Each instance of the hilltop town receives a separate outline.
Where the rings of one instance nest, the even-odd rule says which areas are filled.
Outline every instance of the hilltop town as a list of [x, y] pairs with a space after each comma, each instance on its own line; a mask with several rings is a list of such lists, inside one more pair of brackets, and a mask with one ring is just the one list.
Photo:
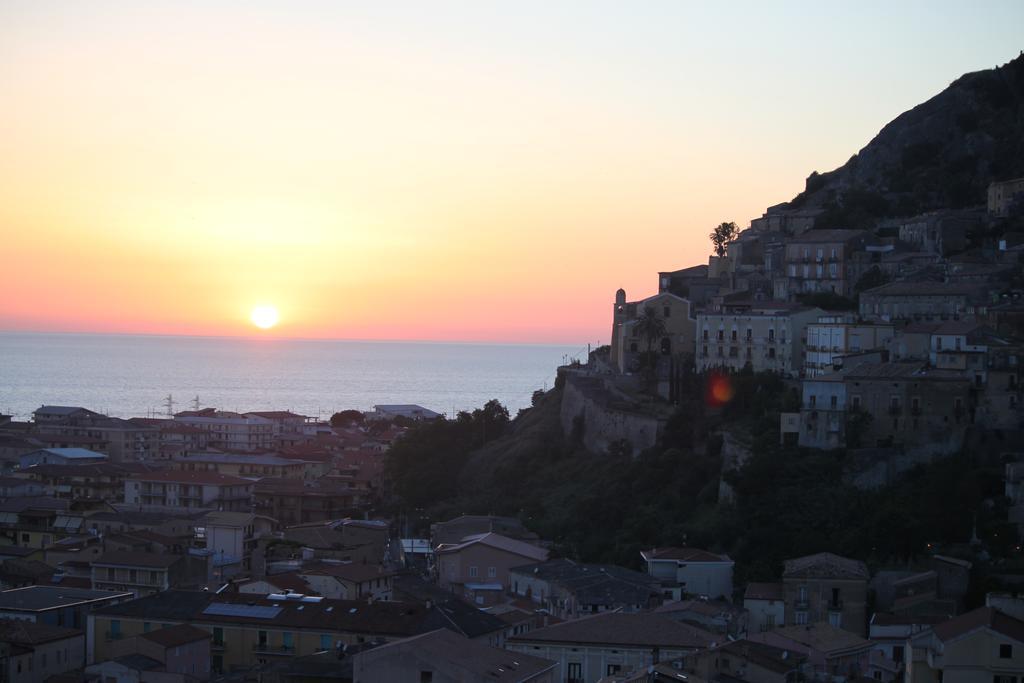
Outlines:
[[115, 418], [82, 406], [41, 405], [26, 422], [0, 415], [0, 681], [279, 682], [473, 681], [722, 683], [1008, 681], [1024, 680], [1024, 554], [1024, 411], [1020, 370], [1024, 347], [1024, 176], [1019, 136], [1024, 86], [1023, 56], [998, 70], [965, 76], [940, 95], [894, 121], [842, 169], [810, 177], [803, 193], [739, 227], [727, 221], [712, 229], [708, 262], [658, 273], [653, 295], [633, 300], [620, 289], [609, 303], [610, 344], [559, 370], [556, 385], [514, 418], [497, 401], [449, 417], [417, 405], [376, 405], [373, 411], [343, 410], [326, 422], [287, 411], [232, 412], [201, 406], [162, 417]]

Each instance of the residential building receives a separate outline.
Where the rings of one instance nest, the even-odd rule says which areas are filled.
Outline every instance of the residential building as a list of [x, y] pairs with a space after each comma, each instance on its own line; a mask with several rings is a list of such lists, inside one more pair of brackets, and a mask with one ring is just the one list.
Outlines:
[[298, 459], [285, 458], [270, 454], [245, 454], [200, 452], [173, 458], [173, 466], [177, 469], [184, 471], [214, 472], [233, 476], [257, 479], [268, 477], [301, 479], [312, 478], [313, 473], [308, 466], [312, 464]]
[[684, 547], [666, 547], [641, 551], [641, 556], [646, 565], [647, 573], [661, 583], [665, 597], [675, 600], [679, 600], [686, 596], [703, 596], [714, 599], [719, 598], [732, 601], [734, 562], [728, 555], [713, 553], [701, 549]]
[[869, 625], [869, 639], [874, 645], [874, 653], [892, 663], [896, 669], [902, 669], [905, 665], [906, 657], [906, 646], [908, 639], [923, 631], [930, 629], [935, 625], [948, 620], [949, 616], [944, 616], [913, 614], [897, 614], [881, 612], [874, 612]]
[[89, 617], [89, 629], [95, 636], [89, 656], [90, 663], [112, 659], [116, 641], [155, 630], [158, 625], [190, 624], [211, 633], [212, 673], [229, 672], [350, 645], [388, 642], [454, 625], [450, 617], [435, 608], [415, 603], [391, 601], [347, 601], [297, 594], [260, 596], [238, 593], [170, 590], [96, 611]]
[[857, 676], [866, 676], [872, 668], [871, 655], [873, 643], [860, 636], [825, 622], [818, 622], [807, 625], [787, 626], [749, 636], [751, 640], [805, 655], [812, 670], [811, 680], [857, 680]]
[[50, 497], [26, 497], [8, 498], [0, 502], [0, 548], [4, 545], [13, 545], [29, 548], [43, 549], [60, 539], [80, 533], [84, 519], [84, 512], [69, 512], [69, 501]]
[[254, 411], [244, 414], [248, 416], [254, 416], [269, 420], [273, 423], [273, 437], [277, 448], [285, 447], [308, 443], [316, 438], [319, 426], [316, 418], [293, 413], [289, 411]]
[[923, 363], [878, 363], [867, 362], [845, 367], [841, 370], [802, 381], [802, 389], [800, 446], [829, 449], [847, 446], [902, 446], [940, 454], [956, 451], [960, 448], [967, 428], [973, 421], [971, 382], [962, 372], [929, 368]]
[[208, 445], [244, 452], [252, 452], [273, 449], [276, 445], [274, 436], [277, 425], [274, 421], [252, 414], [243, 415], [238, 413], [209, 408], [195, 411], [186, 411], [175, 414], [174, 421], [208, 431]]
[[89, 438], [101, 445], [95, 449], [106, 453], [113, 462], [149, 461], [159, 459], [160, 436], [158, 428], [122, 419], [104, 416], [86, 411], [86, 413], [75, 412], [62, 420], [46, 420], [36, 423], [36, 433], [69, 437]]
[[573, 619], [584, 615], [612, 611], [631, 613], [647, 610], [662, 603], [661, 583], [649, 575], [613, 565], [583, 564], [563, 558], [511, 568], [508, 573], [512, 594], [529, 600], [559, 619]]
[[255, 483], [254, 490], [254, 505], [256, 511], [273, 519], [286, 526], [329, 521], [358, 514], [367, 494], [348, 484], [324, 479], [314, 481], [292, 478], [264, 478]]
[[979, 681], [998, 683], [1018, 680], [1024, 673], [1024, 622], [990, 607], [981, 607], [938, 624], [931, 628], [910, 636], [907, 642], [904, 675], [905, 683], [931, 683], [935, 681], [946, 683], [965, 683]]
[[95, 676], [104, 683], [110, 683], [111, 679], [119, 683], [192, 683], [196, 681], [209, 681], [211, 672], [211, 635], [209, 631], [186, 624], [180, 624], [150, 630], [135, 636], [114, 640], [111, 644], [112, 659], [86, 667], [86, 676]]
[[137, 474], [125, 480], [124, 503], [146, 507], [159, 507], [185, 509], [206, 508], [233, 511], [248, 511], [252, 505], [253, 480], [211, 472], [165, 470], [143, 474]]
[[525, 564], [545, 561], [549, 555], [546, 549], [494, 533], [471, 535], [456, 544], [441, 544], [435, 548], [437, 580], [441, 587], [475, 601], [479, 604], [489, 604], [500, 597], [509, 587], [509, 570]]
[[206, 514], [197, 521], [196, 530], [196, 545], [211, 552], [216, 566], [222, 568], [217, 578], [226, 578], [241, 573], [250, 573], [253, 568], [253, 555], [257, 548], [259, 538], [271, 535], [276, 526], [276, 521], [267, 517], [248, 512], [213, 511]]
[[535, 544], [540, 540], [537, 534], [526, 529], [518, 518], [489, 515], [462, 515], [447, 521], [431, 523], [431, 539], [434, 545], [449, 544], [457, 543], [468, 536], [493, 532], [510, 538]]
[[1014, 179], [989, 183], [987, 197], [987, 209], [990, 216], [1001, 218], [1005, 218], [1020, 212], [1024, 206], [1024, 178]]
[[595, 683], [606, 676], [626, 673], [664, 661], [691, 655], [714, 646], [719, 640], [716, 636], [701, 629], [654, 614], [625, 614], [612, 612], [594, 615], [534, 630], [508, 639], [506, 649], [558, 662], [557, 680], [581, 683]]
[[20, 457], [20, 469], [26, 470], [34, 466], [52, 464], [56, 465], [93, 464], [105, 462], [109, 457], [105, 454], [81, 448], [47, 448], [25, 454]]
[[62, 406], [44, 405], [33, 411], [33, 421], [36, 425], [47, 424], [57, 424], [67, 422], [68, 420], [85, 418], [100, 417], [104, 417], [100, 414], [82, 407], [74, 406]]
[[834, 627], [862, 636], [866, 633], [867, 617], [867, 587], [870, 576], [866, 566], [863, 562], [825, 552], [785, 561], [782, 580], [787, 624], [796, 627], [826, 623]]
[[[626, 302], [624, 290], [619, 289], [616, 295], [616, 301], [613, 311], [613, 325], [611, 341], [611, 360], [619, 372], [634, 372], [643, 365], [642, 355], [649, 350], [661, 357], [669, 358], [694, 352], [695, 322], [691, 302], [672, 293], [660, 293], [637, 302]], [[664, 325], [664, 334], [657, 339], [648, 340], [639, 326], [639, 319], [649, 307]]]
[[861, 318], [871, 321], [921, 320], [928, 321], [938, 321], [975, 316], [982, 317], [987, 313], [987, 285], [931, 282], [898, 281], [886, 284], [861, 292], [859, 299], [859, 311]]
[[38, 482], [28, 478], [16, 477], [0, 476], [0, 498], [36, 497], [44, 495], [44, 487]]
[[86, 616], [95, 609], [119, 603], [133, 598], [133, 593], [122, 591], [90, 590], [55, 586], [31, 586], [0, 591], [0, 619], [14, 619], [55, 626], [79, 629], [84, 629], [86, 625]]
[[771, 630], [786, 623], [785, 614], [785, 600], [784, 587], [782, 583], [767, 583], [753, 582], [748, 585], [744, 594], [743, 606], [748, 612], [748, 629], [751, 634]]
[[173, 588], [198, 587], [206, 582], [205, 563], [187, 555], [177, 555], [142, 552], [108, 551], [91, 563], [93, 589], [133, 593], [133, 597], [142, 597]]
[[20, 620], [5, 620], [0, 620], [0, 680], [16, 683], [43, 683], [51, 677], [80, 669], [84, 665], [85, 647], [85, 635], [82, 630]]
[[19, 475], [35, 483], [45, 489], [47, 495], [62, 499], [73, 500], [91, 499], [114, 503], [123, 501], [125, 479], [135, 473], [153, 471], [148, 465], [141, 463], [124, 463], [101, 462], [93, 464], [38, 464], [20, 472]]
[[817, 321], [806, 325], [805, 357], [803, 371], [803, 376], [808, 378], [832, 372], [836, 365], [842, 365], [842, 359], [849, 354], [858, 354], [865, 351], [883, 349], [894, 334], [894, 327], [890, 324], [870, 324], [857, 322], [856, 316], [848, 315], [820, 316]]
[[654, 613], [662, 615], [674, 620], [693, 625], [715, 634], [735, 640], [747, 637], [749, 612], [744, 608], [724, 600], [713, 600], [700, 598], [668, 602], [654, 609]]
[[[707, 650], [699, 652], [685, 660], [687, 673], [694, 672], [707, 681], [743, 681], [751, 683], [791, 683], [796, 680], [806, 680], [811, 673], [805, 653], [746, 639], [740, 639], [723, 643]], [[673, 680], [682, 680], [677, 676]]]
[[393, 596], [393, 579], [396, 572], [377, 564], [366, 564], [350, 562], [323, 561], [299, 570], [295, 573], [319, 595], [333, 599], [356, 600], [369, 598], [375, 600], [391, 600]]
[[777, 281], [775, 295], [779, 299], [789, 299], [801, 294], [828, 292], [843, 296], [851, 296], [859, 273], [852, 266], [853, 254], [864, 249], [874, 239], [869, 231], [832, 229], [833, 230], [810, 230], [786, 241], [784, 263], [785, 277]]
[[429, 681], [433, 683], [489, 683], [506, 681], [510, 683], [560, 683], [555, 662], [528, 654], [516, 653], [478, 643], [445, 629], [438, 630], [396, 641], [357, 653], [354, 658], [353, 669], [355, 683], [374, 683], [380, 681]]
[[696, 368], [700, 372], [718, 369], [737, 371], [749, 366], [754, 372], [771, 371], [787, 376], [800, 373], [804, 366], [803, 347], [806, 326], [825, 313], [820, 308], [804, 308], [777, 302], [724, 304], [719, 310], [711, 310], [697, 314]]

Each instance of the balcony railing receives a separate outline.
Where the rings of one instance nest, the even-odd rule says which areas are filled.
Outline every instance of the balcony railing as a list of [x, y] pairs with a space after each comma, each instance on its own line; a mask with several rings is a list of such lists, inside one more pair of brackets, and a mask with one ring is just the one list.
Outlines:
[[292, 645], [272, 645], [268, 643], [255, 643], [253, 646], [253, 650], [258, 653], [267, 654], [291, 655], [295, 653], [295, 647]]

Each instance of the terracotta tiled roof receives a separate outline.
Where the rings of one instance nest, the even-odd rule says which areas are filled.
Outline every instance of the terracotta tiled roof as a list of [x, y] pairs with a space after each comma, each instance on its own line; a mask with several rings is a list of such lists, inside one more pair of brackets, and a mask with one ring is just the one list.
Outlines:
[[945, 642], [981, 628], [987, 628], [1024, 644], [1024, 621], [1019, 620], [991, 607], [981, 607], [934, 626], [934, 633], [941, 641]]
[[747, 587], [744, 595], [744, 599], [766, 600], [783, 600], [783, 584], [779, 583], [765, 583], [751, 582]]
[[545, 561], [548, 556], [548, 550], [494, 533], [484, 533], [465, 537], [460, 543], [456, 544], [439, 546], [434, 552], [438, 554], [458, 552], [474, 544], [481, 544], [538, 561]]

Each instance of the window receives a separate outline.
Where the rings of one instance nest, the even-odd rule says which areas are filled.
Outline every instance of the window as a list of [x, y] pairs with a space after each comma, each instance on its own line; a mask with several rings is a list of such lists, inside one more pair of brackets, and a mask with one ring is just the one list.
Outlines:
[[567, 666], [567, 679], [568, 683], [581, 683], [583, 679], [582, 672], [582, 663], [578, 662], [569, 662]]
[[837, 409], [838, 405], [838, 400], [837, 396], [831, 396], [830, 399], [830, 406], [833, 410]]
[[222, 646], [224, 643], [224, 633], [222, 627], [213, 627], [213, 646]]
[[420, 683], [433, 683], [433, 672], [429, 671], [420, 671]]
[[709, 337], [709, 331], [706, 329], [704, 329], [703, 332], [703, 340], [707, 341]]
[[144, 622], [143, 625], [143, 633], [147, 633], [150, 631], [151, 627], [151, 623], [149, 622]]
[[852, 395], [851, 398], [851, 405], [854, 410], [859, 410], [861, 406], [861, 397], [858, 395]]
[[737, 337], [738, 333], [736, 329], [731, 330], [731, 340], [733, 341], [737, 341]]
[[475, 578], [479, 576], [479, 571], [477, 566], [470, 566], [469, 569], [468, 573], [469, 577]]
[[809, 399], [809, 404], [812, 408], [816, 406], [816, 395], [811, 395]]
[[321, 650], [329, 650], [331, 647], [331, 636], [327, 634], [321, 634], [320, 637], [320, 646], [319, 646]]
[[1013, 648], [1012, 644], [999, 644], [999, 657], [1002, 659], [1012, 659], [1013, 655]]
[[842, 613], [833, 611], [829, 613], [829, 624], [836, 628], [842, 628]]
[[800, 625], [808, 625], [808, 613], [805, 611], [799, 611], [795, 613], [795, 624]]
[[294, 648], [293, 633], [291, 632], [282, 632], [282, 645], [284, 650], [291, 650]]
[[110, 639], [112, 640], [121, 639], [121, 624], [120, 620], [111, 620], [110, 625]]
[[663, 317], [668, 318], [671, 316], [671, 309], [669, 306], [665, 306], [664, 308], [663, 306]]
[[622, 669], [622, 664], [608, 664], [607, 667], [606, 675], [614, 675], [620, 673]]
[[775, 359], [776, 355], [776, 352], [774, 348], [769, 348], [768, 351], [768, 355], [769, 359]]
[[489, 567], [488, 570], [488, 578], [495, 578], [496, 576], [496, 567]]
[[717, 339], [720, 341], [724, 340], [724, 330], [719, 329], [717, 335]]
[[775, 340], [775, 331], [773, 328], [768, 330], [768, 338], [770, 342]]

